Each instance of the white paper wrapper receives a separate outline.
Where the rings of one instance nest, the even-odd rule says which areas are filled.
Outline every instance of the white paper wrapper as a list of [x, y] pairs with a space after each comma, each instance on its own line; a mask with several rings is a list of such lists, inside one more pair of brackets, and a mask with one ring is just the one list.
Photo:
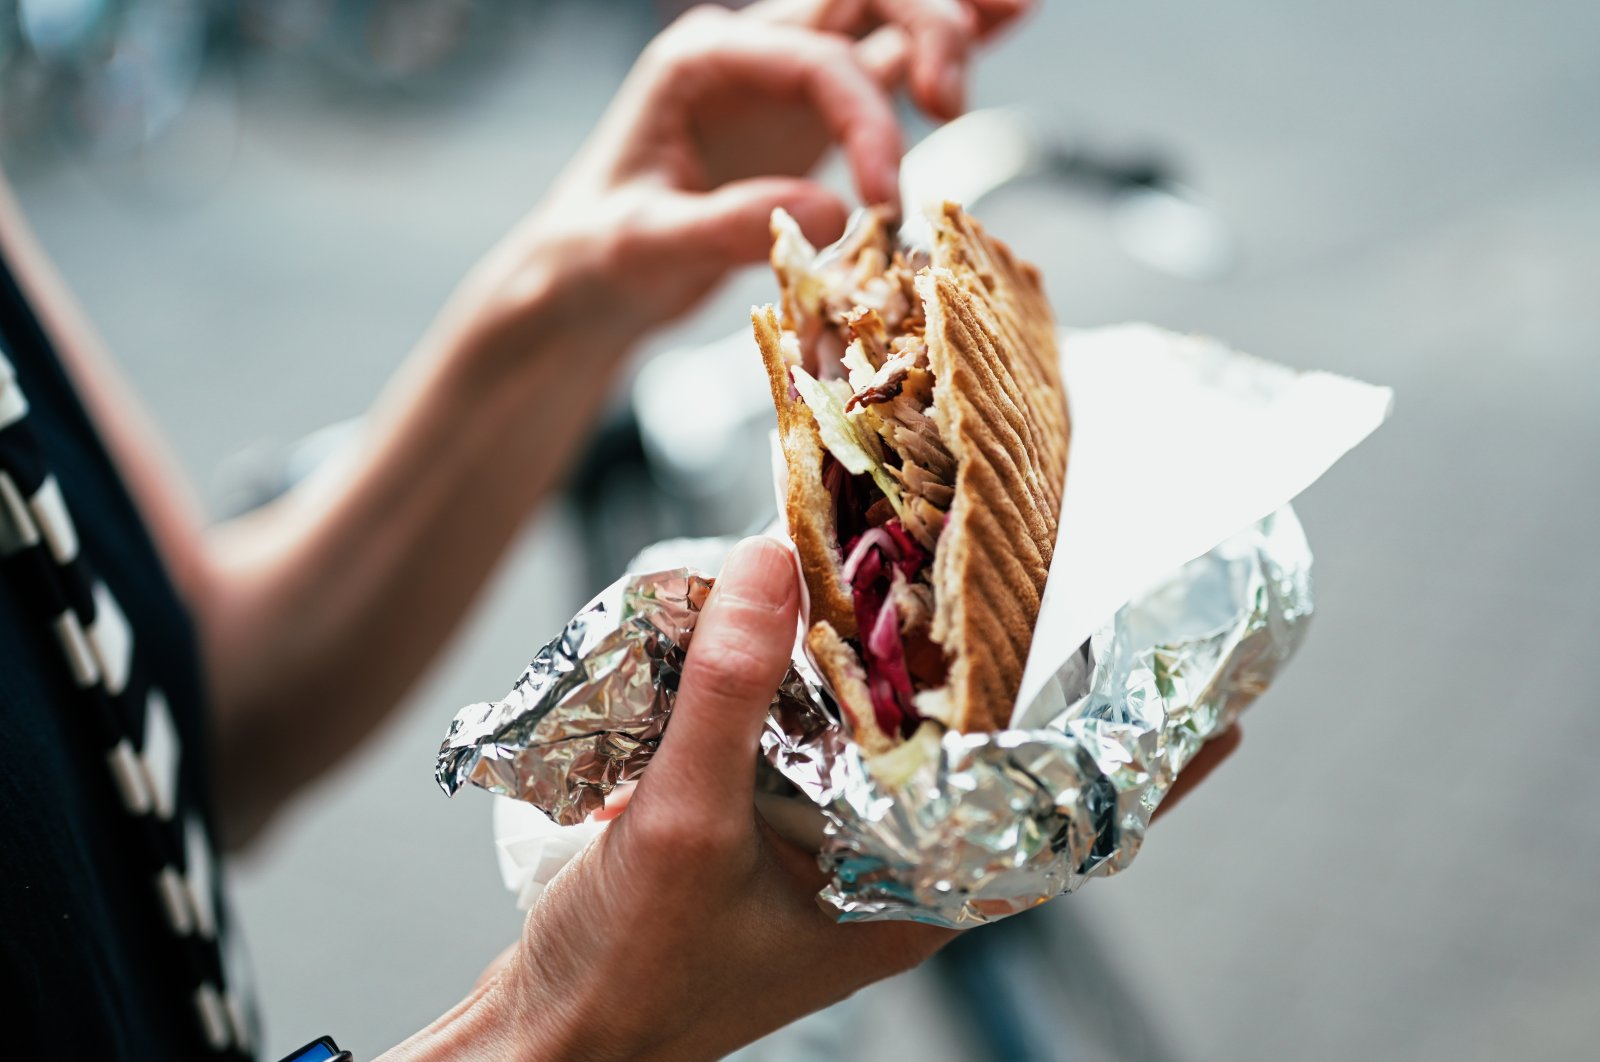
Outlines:
[[[1309, 609], [1308, 555], [1293, 516], [1267, 521], [1383, 421], [1392, 405], [1389, 390], [1320, 372], [1300, 372], [1231, 351], [1214, 341], [1131, 325], [1063, 333], [1063, 368], [1073, 415], [1073, 439], [1058, 542], [1011, 730], [995, 735], [948, 735], [900, 795], [917, 813], [884, 814], [884, 798], [846, 741], [807, 739], [817, 774], [809, 784], [801, 767], [783, 772], [828, 815], [823, 859], [837, 875], [823, 899], [849, 918], [907, 917], [959, 926], [1003, 916], [1127, 864], [1137, 850], [1150, 814], [1182, 765], [1263, 687], [1297, 642]], [[1125, 627], [1147, 626], [1163, 616], [1175, 625], [1151, 636], [1177, 638], [1207, 666], [1212, 683], [1237, 683], [1168, 702], [1113, 704], [1088, 688], [1088, 662], [1096, 680], [1116, 676], [1122, 644], [1113, 617]], [[441, 752], [441, 780], [525, 796], [526, 692], [522, 700], [465, 709]], [[536, 824], [537, 810], [498, 808], [497, 835], [506, 882], [525, 904], [599, 827]], [[1191, 563], [1202, 557], [1228, 582], [1251, 578], [1261, 613], [1214, 646], [1164, 599], [1214, 577]], [[988, 809], [951, 802], [952, 782], [973, 778], [1004, 779], [1021, 771], [1021, 788], [993, 787]], [[1025, 836], [1012, 851], [982, 833], [1006, 817], [1005, 800], [1045, 805], [1019, 817]], [[914, 860], [952, 860], [919, 884]], [[781, 751], [781, 726], [770, 726], [765, 748], [769, 762]], [[1234, 660], [1244, 637], [1267, 639]], [[659, 710], [646, 725], [651, 734], [665, 724]], [[622, 769], [594, 772], [621, 779]]]
[[1120, 608], [1188, 562], [1293, 500], [1388, 417], [1392, 391], [1321, 371], [1302, 372], [1231, 350], [1214, 340], [1137, 324], [1062, 333], [1062, 367], [1072, 415], [1072, 439], [1058, 539], [1012, 724], [1025, 727], [1036, 722], [1029, 710], [1065, 660]]
[[605, 828], [606, 822], [589, 821], [569, 826], [558, 825], [534, 805], [501, 795], [494, 800], [493, 827], [499, 869], [503, 880], [521, 910], [529, 909], [555, 874]]

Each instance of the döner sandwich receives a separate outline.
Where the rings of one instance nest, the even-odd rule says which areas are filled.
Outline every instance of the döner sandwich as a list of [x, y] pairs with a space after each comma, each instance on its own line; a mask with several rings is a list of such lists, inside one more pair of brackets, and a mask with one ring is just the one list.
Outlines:
[[1052, 316], [1037, 273], [952, 203], [934, 211], [931, 254], [899, 246], [883, 213], [862, 212], [842, 240], [818, 255], [786, 213], [774, 213], [772, 262], [781, 288], [781, 312], [770, 305], [753, 313], [754, 330], [770, 380], [787, 471], [786, 514], [810, 601], [806, 647], [840, 705], [853, 738], [869, 757], [885, 754], [930, 722], [962, 733], [1005, 728], [1021, 681], [1056, 538], [1070, 431]]

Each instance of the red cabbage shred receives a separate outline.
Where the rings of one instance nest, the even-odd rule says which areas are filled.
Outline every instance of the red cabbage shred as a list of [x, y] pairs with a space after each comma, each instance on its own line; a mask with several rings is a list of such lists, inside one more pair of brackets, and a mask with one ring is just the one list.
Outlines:
[[891, 519], [880, 527], [867, 529], [848, 539], [846, 577], [849, 581], [868, 686], [876, 721], [885, 734], [909, 736], [920, 719], [912, 704], [913, 687], [895, 608], [885, 606], [895, 570], [913, 580], [929, 560], [928, 555], [910, 535], [898, 519]]

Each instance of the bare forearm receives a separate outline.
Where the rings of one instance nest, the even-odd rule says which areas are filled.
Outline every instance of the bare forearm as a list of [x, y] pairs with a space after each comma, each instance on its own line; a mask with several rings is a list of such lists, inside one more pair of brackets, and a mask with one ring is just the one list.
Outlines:
[[[534, 277], [516, 297], [527, 300], [510, 328], [470, 290], [464, 298], [473, 312], [449, 313], [381, 399], [356, 450], [275, 504], [215, 531], [208, 550], [210, 575], [202, 626], [217, 708], [220, 794], [233, 841], [249, 836], [284, 797], [350, 749], [403, 695], [438, 653], [532, 509], [553, 489], [607, 393], [621, 338], [583, 327], [572, 295]], [[312, 724], [319, 738], [304, 740]]]

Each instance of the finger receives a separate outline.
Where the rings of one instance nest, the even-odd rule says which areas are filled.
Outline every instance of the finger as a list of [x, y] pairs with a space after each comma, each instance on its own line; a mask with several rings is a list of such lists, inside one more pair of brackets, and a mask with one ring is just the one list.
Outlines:
[[674, 241], [701, 248], [712, 248], [724, 256], [729, 266], [764, 261], [771, 249], [771, 215], [779, 207], [791, 214], [814, 246], [826, 246], [842, 233], [849, 210], [833, 192], [812, 180], [788, 177], [758, 177], [729, 182], [707, 193], [683, 196], [680, 216], [669, 234]]
[[934, 118], [948, 119], [958, 116], [965, 108], [968, 51], [978, 29], [978, 17], [972, 8], [956, 0], [879, 0], [878, 5], [887, 19], [905, 28], [911, 38], [910, 92], [917, 104]]
[[633, 781], [618, 786], [606, 795], [604, 806], [598, 811], [591, 814], [590, 819], [594, 822], [607, 822], [617, 818], [624, 812], [630, 802], [636, 785]]
[[869, 35], [884, 27], [895, 28], [915, 39], [916, 73], [912, 88], [919, 105], [935, 117], [952, 118], [965, 106], [967, 57], [972, 42], [985, 40], [1022, 16], [1031, 6], [1030, 0], [762, 0], [746, 10], [749, 15], [762, 19], [852, 36]]
[[1242, 729], [1235, 724], [1222, 734], [1206, 743], [1179, 775], [1156, 810], [1153, 818], [1157, 819], [1173, 808], [1185, 797], [1197, 787], [1229, 756], [1242, 744]]
[[689, 822], [726, 821], [732, 810], [748, 812], [753, 803], [753, 786], [759, 733], [774, 691], [787, 668], [795, 636], [798, 604], [797, 576], [793, 556], [784, 546], [769, 538], [752, 538], [740, 543], [729, 557], [696, 626], [686, 660], [671, 721], [661, 745], [630, 803], [631, 813], [667, 811]]
[[701, 35], [673, 42], [679, 53], [669, 58], [671, 90], [681, 95], [690, 111], [698, 100], [733, 87], [803, 98], [814, 107], [836, 142], [841, 146], [865, 203], [898, 203], [898, 169], [904, 141], [889, 95], [858, 62], [850, 44], [837, 36], [729, 16], [716, 23], [700, 19]]
[[977, 36], [978, 40], [986, 40], [1002, 29], [1013, 23], [1029, 12], [1032, 7], [1032, 0], [967, 0], [977, 15], [978, 23]]
[[895, 89], [904, 81], [908, 70], [911, 51], [910, 37], [900, 27], [891, 24], [880, 27], [859, 41], [853, 48], [857, 61], [879, 86], [888, 91]]
[[759, 0], [744, 9], [744, 15], [768, 21], [836, 33], [854, 34], [870, 28], [868, 16], [873, 6], [872, 0]]
[[[750, 17], [852, 36], [861, 36], [898, 19], [904, 19], [906, 28], [922, 18], [946, 18], [954, 4], [951, 0], [910, 0], [898, 4], [891, 0], [759, 0], [743, 10]], [[978, 40], [1024, 13], [1031, 7], [1031, 0], [961, 0], [976, 16]]]

